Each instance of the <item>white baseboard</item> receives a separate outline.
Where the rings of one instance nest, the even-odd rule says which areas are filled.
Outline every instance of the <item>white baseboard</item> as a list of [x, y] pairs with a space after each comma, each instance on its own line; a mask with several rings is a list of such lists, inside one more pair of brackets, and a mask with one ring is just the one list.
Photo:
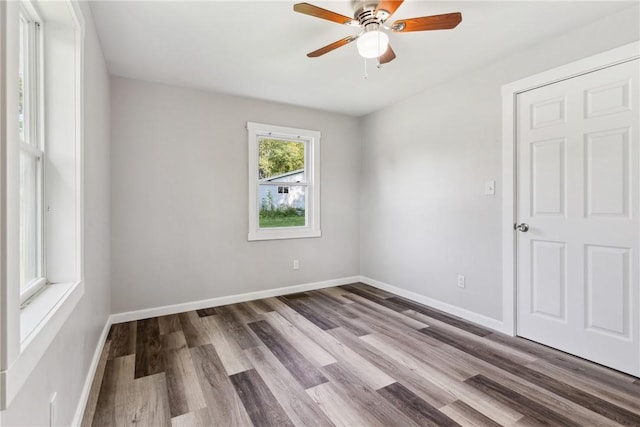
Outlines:
[[91, 389], [92, 384], [100, 359], [108, 333], [112, 323], [111, 316], [109, 316], [104, 326], [99, 338], [82, 390], [76, 411], [71, 425], [75, 427], [80, 427], [84, 413]]
[[430, 298], [420, 294], [394, 286], [365, 276], [360, 276], [359, 281], [376, 288], [393, 293], [411, 300], [428, 306], [477, 324], [499, 332], [505, 332], [505, 330], [503, 322], [450, 304]]
[[112, 314], [110, 318], [112, 323], [119, 323], [172, 314], [218, 306], [243, 302], [301, 292], [354, 283], [360, 280], [360, 276], [352, 276], [343, 278], [284, 287], [240, 294], [170, 305], [140, 310]]

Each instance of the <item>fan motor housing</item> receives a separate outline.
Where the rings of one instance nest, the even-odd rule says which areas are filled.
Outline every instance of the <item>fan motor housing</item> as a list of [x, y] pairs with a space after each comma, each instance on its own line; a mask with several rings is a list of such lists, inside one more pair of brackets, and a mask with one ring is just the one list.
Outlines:
[[372, 14], [376, 7], [379, 2], [378, 0], [351, 0], [351, 6], [354, 12], [354, 18], [358, 20], [360, 15], [364, 12], [368, 11]]

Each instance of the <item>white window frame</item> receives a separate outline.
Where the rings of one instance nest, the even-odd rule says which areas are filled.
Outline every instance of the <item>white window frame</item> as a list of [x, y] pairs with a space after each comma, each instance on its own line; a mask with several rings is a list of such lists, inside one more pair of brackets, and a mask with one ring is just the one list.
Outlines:
[[20, 289], [20, 303], [22, 304], [40, 290], [46, 283], [44, 203], [45, 197], [44, 175], [45, 155], [43, 93], [43, 32], [41, 26], [41, 20], [31, 3], [21, 1], [19, 14], [20, 20], [27, 23], [26, 42], [26, 50], [22, 65], [24, 72], [23, 90], [24, 134], [24, 139], [19, 142], [21, 154], [26, 154], [37, 160], [36, 174], [35, 178], [37, 198], [35, 207], [36, 231], [36, 249], [36, 277]]
[[[249, 228], [248, 241], [321, 237], [320, 220], [320, 141], [321, 135], [319, 131], [248, 122], [247, 127], [248, 132], [249, 190]], [[287, 227], [259, 228], [259, 204], [258, 200], [260, 183], [258, 174], [259, 156], [258, 142], [261, 137], [265, 137], [305, 143], [305, 183], [273, 182], [269, 184], [281, 186], [301, 185], [307, 187], [305, 202], [306, 225], [299, 227]]]
[[[85, 25], [81, 7], [77, 0], [64, 0], [53, 2], [45, 0], [0, 1], [0, 39], [5, 47], [0, 49], [0, 292], [0, 365], [0, 411], [7, 409], [22, 387], [37, 371], [38, 364], [74, 311], [84, 294], [83, 265], [83, 173], [84, 69], [84, 43]], [[44, 265], [46, 269], [47, 284], [23, 305], [20, 301], [19, 270], [20, 249], [19, 238], [19, 165], [21, 148], [17, 117], [18, 95], [19, 27], [22, 4], [41, 19], [42, 48], [40, 53], [42, 70], [41, 102], [43, 114], [38, 119], [44, 123], [41, 131], [46, 137], [45, 177], [46, 191], [43, 207], [46, 218]]]

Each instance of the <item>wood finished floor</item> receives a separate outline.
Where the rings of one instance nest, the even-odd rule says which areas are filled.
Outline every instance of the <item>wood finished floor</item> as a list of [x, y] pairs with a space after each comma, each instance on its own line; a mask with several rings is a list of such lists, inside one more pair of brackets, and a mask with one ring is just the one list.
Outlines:
[[108, 335], [83, 419], [83, 426], [424, 426], [618, 426], [640, 426], [640, 380], [528, 341], [500, 334], [405, 299], [359, 283], [350, 285], [112, 325]]

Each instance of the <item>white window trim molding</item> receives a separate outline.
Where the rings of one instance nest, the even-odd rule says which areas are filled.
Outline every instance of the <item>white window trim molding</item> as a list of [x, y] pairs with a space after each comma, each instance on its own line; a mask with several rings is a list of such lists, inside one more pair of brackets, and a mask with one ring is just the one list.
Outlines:
[[18, 2], [0, 2], [0, 163], [0, 290], [0, 410], [6, 409], [30, 375], [80, 301], [84, 292], [83, 269], [83, 135], [84, 63], [83, 57], [84, 47], [85, 22], [79, 5], [76, 0], [64, 0], [73, 22], [72, 30], [75, 34], [74, 61], [73, 68], [76, 75], [74, 97], [76, 190], [76, 197], [73, 210], [75, 216], [77, 269], [75, 275], [79, 279], [72, 282], [46, 285], [30, 303], [20, 310], [20, 293], [16, 282], [17, 272], [14, 267], [17, 254], [16, 225], [18, 219], [16, 213], [18, 176], [15, 161], [18, 148], [13, 133], [17, 131], [17, 124], [8, 126], [13, 117], [13, 109], [6, 106], [13, 104], [16, 96], [10, 95], [17, 81], [17, 68], [15, 74], [11, 70], [17, 59], [17, 50], [8, 41], [15, 39], [16, 26], [11, 21], [17, 17]]
[[76, 235], [77, 253], [77, 272], [80, 282], [84, 283], [84, 180], [84, 76], [84, 54], [86, 27], [85, 20], [78, 0], [66, 0], [71, 12], [75, 27], [76, 42], [75, 49], [75, 72], [78, 77], [75, 82], [76, 87], [75, 96], [75, 103], [76, 111], [75, 129], [76, 137], [75, 141], [76, 159], [76, 170], [78, 174], [78, 178], [76, 182], [76, 192], [77, 198], [75, 210], [78, 219], [76, 225], [77, 231]]
[[[249, 165], [248, 169], [249, 203], [249, 228], [248, 241], [305, 238], [321, 237], [320, 218], [320, 145], [321, 133], [317, 131], [257, 123], [247, 122], [248, 140], [248, 153]], [[291, 140], [301, 139], [308, 142], [308, 146], [305, 150], [307, 174], [307, 225], [303, 227], [269, 228], [260, 228], [258, 213], [258, 171], [256, 165], [258, 165], [258, 138], [262, 135]]]
[[585, 74], [625, 62], [640, 58], [640, 42], [633, 42], [529, 77], [502, 86], [502, 114], [503, 118], [502, 135], [502, 180], [503, 184], [502, 207], [502, 221], [503, 225], [502, 240], [502, 247], [503, 257], [502, 262], [503, 316], [503, 332], [515, 336], [517, 332], [516, 316], [517, 298], [517, 276], [516, 265], [517, 257], [516, 250], [517, 236], [513, 226], [518, 222], [517, 215], [517, 192], [516, 123], [516, 99], [518, 94], [544, 86]]

